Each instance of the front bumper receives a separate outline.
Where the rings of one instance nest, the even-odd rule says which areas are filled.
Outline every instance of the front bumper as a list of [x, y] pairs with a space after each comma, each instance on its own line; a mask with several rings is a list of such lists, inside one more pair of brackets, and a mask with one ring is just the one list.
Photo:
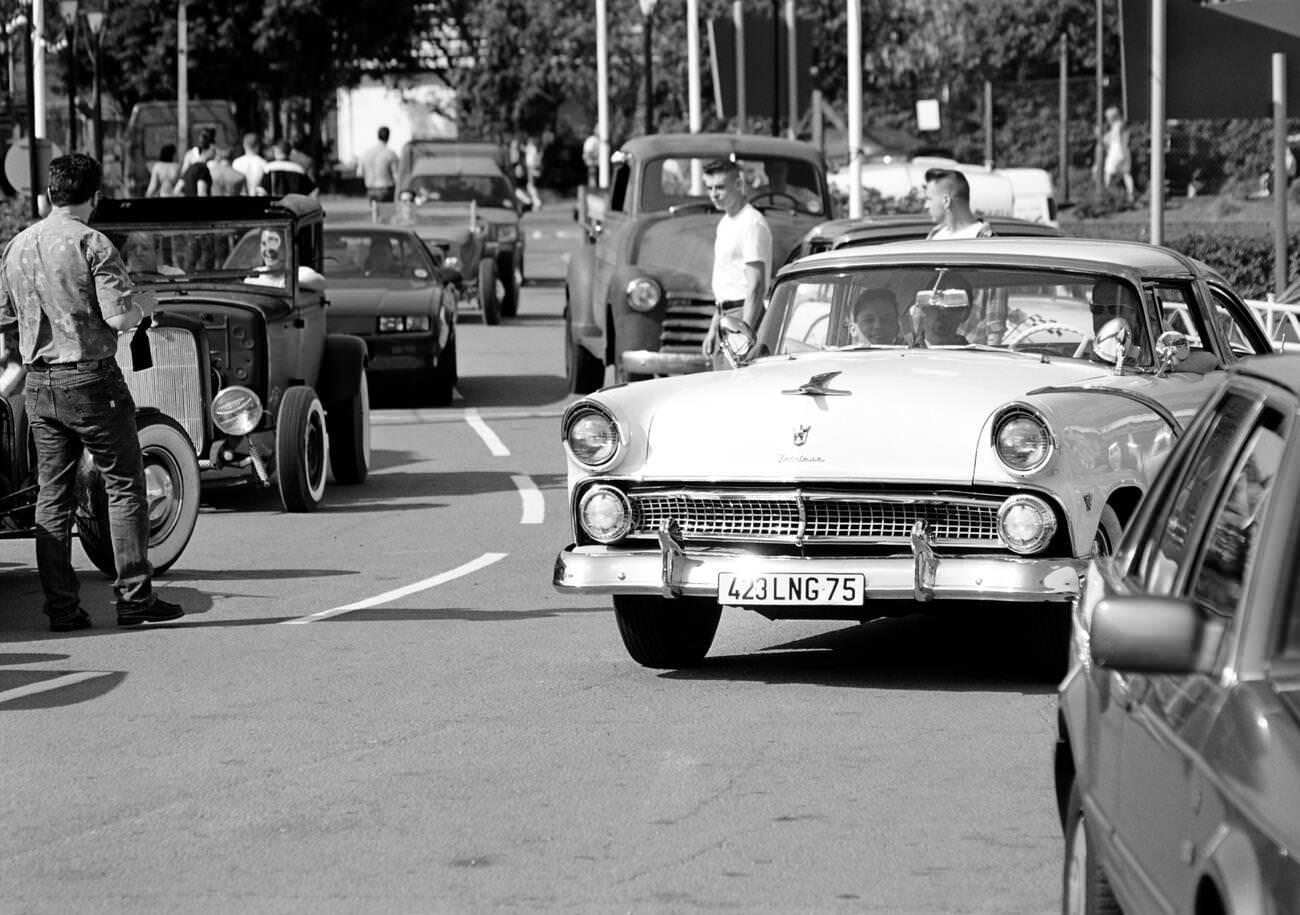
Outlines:
[[368, 371], [373, 374], [389, 372], [418, 371], [432, 369], [436, 363], [437, 337], [432, 333], [411, 335], [407, 333], [398, 335], [363, 336], [369, 352]]
[[794, 573], [798, 574], [865, 573], [867, 599], [1027, 601], [1072, 601], [1078, 596], [1080, 575], [1086, 566], [1085, 559], [1033, 558], [986, 554], [939, 556], [924, 545], [914, 545], [912, 555], [818, 558], [758, 555], [730, 547], [701, 547], [688, 550], [662, 533], [660, 549], [617, 549], [601, 546], [570, 546], [557, 555], [552, 584], [561, 592], [717, 597], [720, 573]]
[[680, 375], [708, 371], [711, 367], [711, 361], [701, 353], [664, 352], [647, 350], [627, 350], [622, 353], [622, 369], [629, 374], [664, 375]]

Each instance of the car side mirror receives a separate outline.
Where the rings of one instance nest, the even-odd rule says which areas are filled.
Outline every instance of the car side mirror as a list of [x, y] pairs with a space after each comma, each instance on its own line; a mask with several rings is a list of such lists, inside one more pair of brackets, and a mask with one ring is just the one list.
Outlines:
[[1117, 317], [1107, 321], [1096, 334], [1094, 352], [1098, 358], [1106, 362], [1114, 363], [1116, 374], [1122, 373], [1124, 363], [1128, 357], [1128, 351], [1133, 335], [1129, 322], [1125, 318]]
[[1191, 350], [1189, 340], [1184, 333], [1177, 331], [1165, 331], [1157, 338], [1156, 349], [1156, 355], [1159, 375], [1164, 375], [1171, 371], [1189, 358]]
[[1105, 598], [1095, 606], [1090, 629], [1090, 648], [1093, 662], [1099, 666], [1126, 672], [1162, 674], [1185, 674], [1209, 671], [1221, 626], [1209, 621], [1204, 613], [1189, 601], [1168, 597], [1141, 595]]
[[755, 356], [756, 344], [756, 334], [738, 314], [728, 314], [721, 318], [719, 326], [720, 345], [727, 362], [735, 369], [748, 363]]

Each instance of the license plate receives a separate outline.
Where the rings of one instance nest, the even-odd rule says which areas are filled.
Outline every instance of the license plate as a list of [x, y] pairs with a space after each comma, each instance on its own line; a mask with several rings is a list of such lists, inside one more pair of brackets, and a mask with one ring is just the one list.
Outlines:
[[756, 605], [858, 605], [864, 603], [866, 581], [863, 573], [800, 574], [786, 573], [772, 573], [749, 576], [720, 572], [718, 580], [718, 600], [719, 604]]

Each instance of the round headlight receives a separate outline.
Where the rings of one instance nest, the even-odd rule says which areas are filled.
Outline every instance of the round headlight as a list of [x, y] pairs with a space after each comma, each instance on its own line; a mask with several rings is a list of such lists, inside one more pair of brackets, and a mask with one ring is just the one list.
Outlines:
[[998, 457], [1009, 469], [1022, 473], [1034, 471], [1045, 465], [1052, 454], [1053, 444], [1051, 433], [1044, 422], [1036, 415], [1024, 412], [1012, 412], [997, 422], [994, 432], [994, 442]]
[[598, 486], [586, 491], [579, 503], [579, 522], [583, 531], [599, 543], [610, 543], [621, 539], [630, 531], [632, 514], [630, 505], [623, 491], [607, 486]]
[[215, 395], [210, 409], [212, 420], [219, 430], [229, 435], [245, 435], [253, 431], [259, 424], [263, 415], [263, 406], [257, 394], [244, 386], [230, 386], [222, 389]]
[[619, 431], [612, 418], [603, 411], [589, 407], [573, 413], [566, 424], [565, 439], [574, 458], [581, 463], [594, 468], [608, 463], [617, 452], [620, 442]]
[[1056, 530], [1056, 517], [1049, 505], [1041, 499], [1031, 495], [1016, 495], [1006, 500], [998, 510], [998, 530], [1001, 538], [1008, 548], [1019, 554], [1028, 554], [1040, 551], [1050, 542]]
[[644, 277], [640, 277], [629, 281], [626, 289], [628, 305], [634, 310], [644, 312], [650, 311], [659, 304], [662, 299], [662, 289], [656, 281]]
[[445, 258], [443, 266], [446, 268], [459, 271], [461, 269], [462, 263], [460, 258], [454, 255], [450, 255]]

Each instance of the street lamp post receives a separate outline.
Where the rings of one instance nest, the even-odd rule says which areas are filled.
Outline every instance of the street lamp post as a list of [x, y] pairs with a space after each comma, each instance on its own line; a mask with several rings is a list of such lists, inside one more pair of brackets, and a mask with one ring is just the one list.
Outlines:
[[67, 83], [68, 99], [68, 152], [75, 152], [77, 148], [77, 117], [76, 108], [77, 76], [76, 57], [77, 23], [79, 11], [79, 0], [60, 0], [59, 7], [67, 29], [66, 39], [68, 58]]
[[644, 53], [645, 133], [651, 135], [654, 131], [653, 98], [652, 63], [653, 46], [652, 41], [653, 15], [657, 0], [640, 0], [640, 7], [644, 17]]
[[92, 10], [85, 13], [86, 23], [93, 43], [92, 56], [93, 76], [92, 80], [93, 104], [93, 143], [94, 155], [97, 161], [103, 163], [103, 140], [101, 66], [101, 36], [105, 21], [105, 13], [101, 10]]

